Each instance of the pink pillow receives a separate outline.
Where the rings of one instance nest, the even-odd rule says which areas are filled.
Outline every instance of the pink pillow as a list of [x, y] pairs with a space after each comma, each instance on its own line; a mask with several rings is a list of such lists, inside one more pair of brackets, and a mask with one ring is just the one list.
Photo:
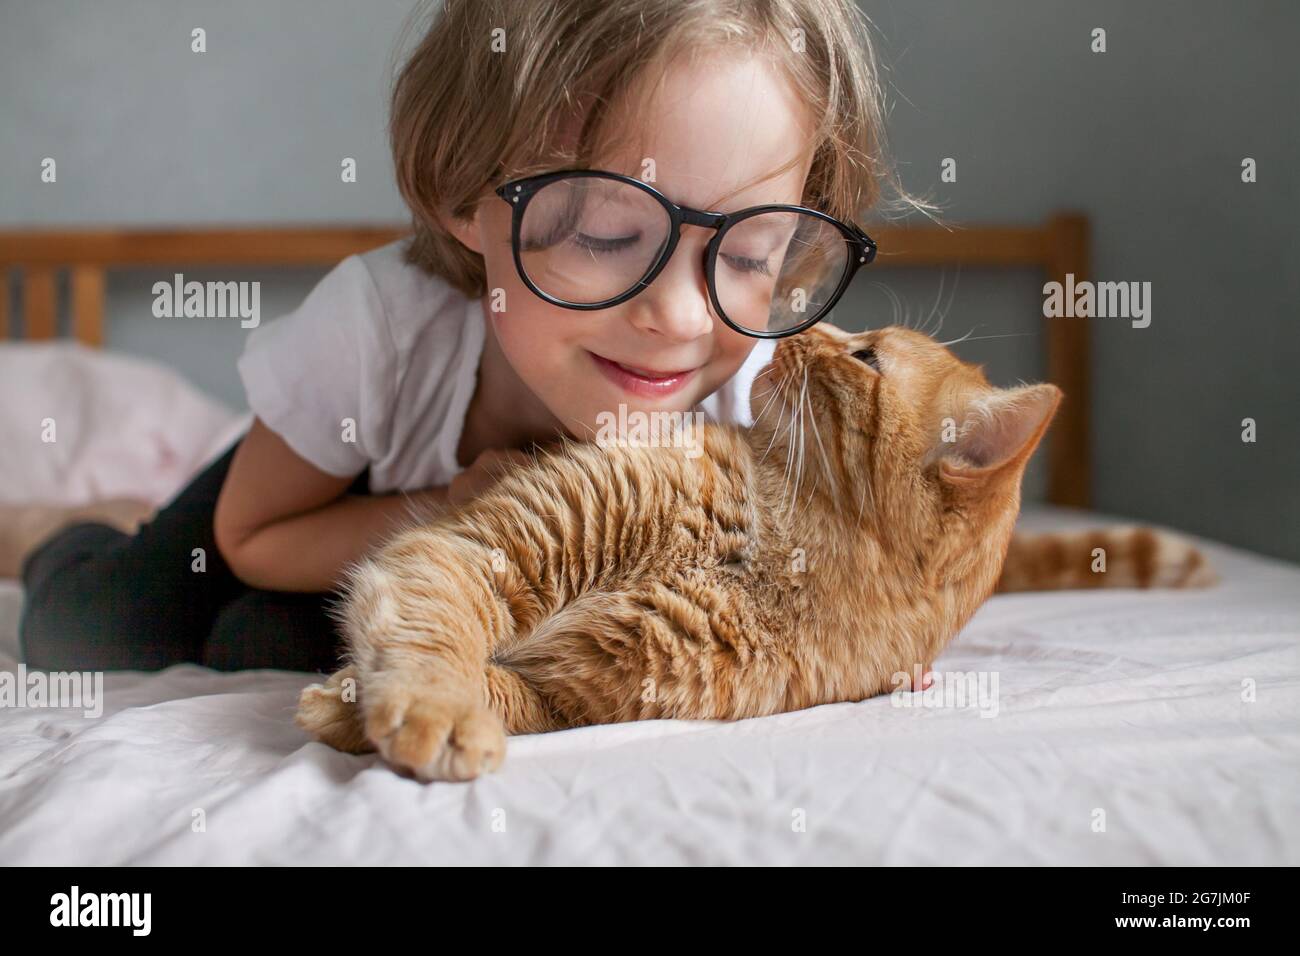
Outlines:
[[68, 341], [45, 343], [0, 343], [0, 503], [81, 504], [94, 499], [129, 497], [160, 504], [170, 499], [190, 478], [238, 438], [251, 422], [251, 414], [239, 415], [196, 389], [168, 368], [148, 360], [103, 352]]

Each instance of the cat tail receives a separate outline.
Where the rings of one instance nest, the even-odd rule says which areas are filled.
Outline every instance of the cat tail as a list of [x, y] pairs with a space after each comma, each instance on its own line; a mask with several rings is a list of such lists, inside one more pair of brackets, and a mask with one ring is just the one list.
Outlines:
[[1101, 529], [1013, 534], [996, 593], [1097, 588], [1192, 588], [1212, 586], [1220, 579], [1200, 550], [1188, 538], [1157, 527], [1121, 526]]

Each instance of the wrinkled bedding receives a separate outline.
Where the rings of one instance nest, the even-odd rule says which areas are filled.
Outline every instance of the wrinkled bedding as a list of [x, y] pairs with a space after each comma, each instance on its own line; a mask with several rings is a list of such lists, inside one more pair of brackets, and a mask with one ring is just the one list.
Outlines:
[[[801, 863], [960, 864], [1300, 864], [1300, 568], [1206, 542], [1225, 583], [1202, 592], [1099, 591], [995, 596], [935, 664], [938, 672], [996, 675], [996, 696], [936, 707], [889, 696], [731, 724], [654, 721], [512, 738], [502, 771], [468, 784], [423, 784], [395, 775], [374, 755], [343, 755], [309, 739], [291, 723], [296, 696], [311, 676], [269, 671], [223, 674], [184, 664], [156, 674], [106, 674], [101, 716], [41, 707], [0, 707], [0, 863], [55, 864], [778, 864]], [[20, 588], [0, 584], [0, 672], [16, 670]], [[1035, 510], [1021, 520], [1036, 529], [1105, 519], [1064, 511]]]

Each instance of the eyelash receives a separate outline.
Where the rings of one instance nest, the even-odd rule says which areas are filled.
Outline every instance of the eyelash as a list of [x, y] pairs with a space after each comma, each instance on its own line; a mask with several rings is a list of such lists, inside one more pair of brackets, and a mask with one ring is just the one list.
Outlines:
[[721, 256], [725, 259], [734, 263], [739, 262], [743, 266], [742, 271], [750, 272], [765, 276], [770, 276], [771, 274], [766, 260], [758, 260], [733, 256]]
[[575, 233], [575, 243], [581, 247], [595, 252], [604, 253], [617, 252], [636, 243], [640, 239], [639, 235], [609, 239], [600, 239], [580, 233]]
[[[600, 239], [577, 232], [574, 237], [575, 244], [582, 248], [598, 253], [615, 253], [638, 242], [641, 236], [620, 237], [615, 239]], [[767, 261], [735, 256], [721, 256], [743, 271], [766, 276], [771, 276]]]

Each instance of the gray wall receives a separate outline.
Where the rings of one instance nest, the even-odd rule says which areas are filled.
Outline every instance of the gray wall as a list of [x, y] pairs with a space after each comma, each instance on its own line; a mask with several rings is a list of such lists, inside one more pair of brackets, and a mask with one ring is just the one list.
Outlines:
[[[403, 222], [403, 205], [392, 182], [385, 130], [388, 71], [411, 0], [368, 0], [363, 4], [331, 0], [66, 0], [0, 0], [0, 225], [160, 225], [379, 222]], [[112, 348], [158, 358], [181, 370], [196, 384], [235, 407], [245, 406], [234, 364], [247, 333], [235, 319], [154, 319], [151, 286], [174, 270], [150, 270], [110, 276], [108, 344]], [[225, 269], [218, 275], [184, 269], [188, 281], [262, 279], [262, 316], [280, 315], [298, 305], [321, 271], [251, 273]], [[39, 164], [46, 155], [58, 161], [58, 184], [39, 183]], [[358, 183], [342, 184], [339, 165], [344, 156], [357, 159]], [[207, 30], [207, 53], [192, 53], [190, 35], [195, 26]]]
[[[889, 67], [893, 145], [909, 189], [933, 194], [953, 221], [1033, 223], [1064, 206], [1083, 210], [1093, 225], [1093, 278], [1152, 282], [1153, 323], [1143, 330], [1115, 318], [1093, 322], [1095, 500], [1101, 510], [1165, 523], [1300, 561], [1300, 281], [1298, 273], [1300, 126], [1294, 118], [1300, 71], [1292, 46], [1300, 30], [1300, 6], [1287, 2], [1133, 2], [865, 0]], [[0, 1], [0, 226], [395, 221], [404, 215], [389, 172], [384, 126], [389, 69], [412, 0], [296, 0], [49, 2]], [[1041, 279], [952, 269], [921, 274], [879, 273], [862, 277], [836, 317], [844, 325], [943, 319], [943, 338], [972, 334], [960, 348], [1004, 384], [1041, 375]], [[245, 332], [232, 320], [153, 319], [150, 272], [120, 274], [110, 285], [110, 346], [164, 359], [231, 405], [243, 405], [234, 366]], [[320, 273], [223, 274], [217, 278], [262, 278], [265, 315], [292, 309]], [[44, 155], [59, 160], [59, 184], [40, 185], [37, 166]], [[341, 184], [338, 164], [345, 155], [358, 159], [360, 182]], [[1242, 184], [1239, 162], [1248, 155], [1259, 163], [1259, 182]], [[208, 53], [189, 52], [190, 29], [207, 29]], [[1108, 53], [1090, 53], [1090, 30], [1107, 29]], [[939, 182], [941, 158], [957, 159], [957, 183]], [[1258, 443], [1242, 444], [1240, 421], [1258, 421]]]
[[[1094, 279], [1152, 282], [1153, 321], [1143, 330], [1115, 318], [1093, 320], [1094, 498], [1098, 509], [1159, 521], [1269, 553], [1300, 559], [1300, 190], [1300, 122], [1296, 120], [1300, 72], [1294, 44], [1300, 33], [1300, 5], [1290, 2], [1005, 2], [898, 2], [865, 3], [882, 35], [896, 98], [890, 128], [909, 189], [932, 189], [952, 220], [1038, 222], [1057, 207], [1077, 207], [1092, 219]], [[944, 333], [985, 335], [1033, 332], [1020, 313], [989, 313], [984, 288], [961, 277]], [[980, 341], [980, 359], [1019, 354], [1031, 336]], [[957, 183], [939, 183], [939, 160], [958, 158]], [[1242, 184], [1239, 163], [1248, 156], [1258, 160], [1258, 182]], [[1108, 53], [1089, 50], [1091, 29], [1106, 28]], [[1241, 442], [1241, 420], [1258, 422], [1258, 442]], [[989, 365], [1003, 374], [1014, 374], [996, 359]]]

